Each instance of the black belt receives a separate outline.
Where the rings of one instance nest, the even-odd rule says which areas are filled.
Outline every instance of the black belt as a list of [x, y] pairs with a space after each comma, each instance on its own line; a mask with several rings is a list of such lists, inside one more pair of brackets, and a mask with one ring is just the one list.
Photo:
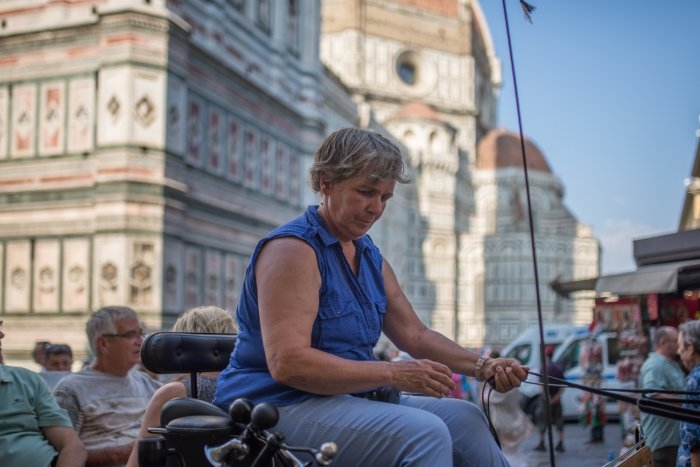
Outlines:
[[372, 390], [359, 393], [352, 393], [351, 395], [355, 397], [363, 398], [376, 401], [393, 403], [397, 404], [400, 400], [401, 392], [398, 388], [391, 386], [382, 386]]

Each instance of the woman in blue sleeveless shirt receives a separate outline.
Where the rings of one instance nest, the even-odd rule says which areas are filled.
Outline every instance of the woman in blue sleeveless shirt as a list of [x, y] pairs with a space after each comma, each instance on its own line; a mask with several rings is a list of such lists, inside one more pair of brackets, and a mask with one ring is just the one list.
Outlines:
[[[247, 269], [237, 313], [239, 335], [228, 367], [219, 375], [215, 403], [225, 409], [238, 397], [247, 397], [255, 403], [268, 402], [280, 407], [280, 420], [274, 430], [283, 432], [291, 445], [319, 446], [325, 441], [335, 441], [339, 451], [333, 466], [508, 466], [489, 431], [485, 417], [475, 405], [463, 400], [445, 398], [453, 387], [452, 373], [472, 375], [481, 381], [488, 380], [497, 391], [507, 391], [522, 384], [528, 369], [509, 359], [490, 359], [473, 353], [423, 325], [401, 289], [391, 267], [366, 233], [383, 213], [397, 183], [407, 183], [400, 149], [383, 136], [363, 129], [347, 128], [329, 135], [318, 150], [311, 171], [311, 188], [322, 196], [320, 206], [310, 206], [305, 213], [270, 233], [258, 243]], [[411, 355], [414, 359], [394, 362], [378, 361], [372, 353], [382, 332], [400, 349]], [[412, 395], [402, 395], [397, 405], [361, 397], [375, 389], [390, 385]]]

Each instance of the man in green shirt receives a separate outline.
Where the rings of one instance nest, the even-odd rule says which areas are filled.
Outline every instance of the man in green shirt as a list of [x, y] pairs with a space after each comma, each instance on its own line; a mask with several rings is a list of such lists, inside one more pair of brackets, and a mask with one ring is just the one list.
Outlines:
[[0, 458], [3, 467], [65, 467], [84, 466], [87, 456], [85, 448], [75, 432], [65, 411], [59, 407], [43, 379], [36, 373], [27, 369], [4, 365], [1, 340], [5, 337], [0, 319]]
[[[642, 365], [638, 385], [640, 389], [652, 389], [685, 391], [685, 376], [675, 359], [678, 348], [678, 332], [675, 327], [664, 326], [658, 328], [653, 336], [653, 344], [654, 350]], [[652, 451], [654, 467], [676, 466], [676, 459], [678, 447], [680, 442], [679, 421], [656, 415], [652, 415], [642, 412], [641, 421], [643, 432], [646, 438], [646, 442]], [[649, 394], [653, 398], [677, 398], [677, 395]]]

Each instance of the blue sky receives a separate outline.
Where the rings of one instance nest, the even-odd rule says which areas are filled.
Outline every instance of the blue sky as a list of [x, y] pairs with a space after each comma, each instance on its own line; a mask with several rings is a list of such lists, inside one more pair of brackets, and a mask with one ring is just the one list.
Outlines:
[[[690, 177], [698, 140], [700, 105], [700, 0], [626, 0], [527, 0], [536, 7], [530, 23], [525, 20], [518, 0], [506, 0], [524, 133], [538, 146], [565, 187], [564, 202], [578, 219], [591, 227], [603, 245], [602, 272], [608, 274], [636, 269], [631, 248], [633, 239], [675, 232], [678, 228], [685, 192], [684, 180]], [[514, 131], [519, 130], [502, 0], [480, 0], [504, 72], [499, 107], [499, 125]]]

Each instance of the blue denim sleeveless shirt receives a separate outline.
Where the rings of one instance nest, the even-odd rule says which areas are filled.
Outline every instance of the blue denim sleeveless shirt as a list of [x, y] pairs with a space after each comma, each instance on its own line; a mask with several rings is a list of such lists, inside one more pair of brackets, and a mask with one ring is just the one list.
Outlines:
[[237, 310], [238, 338], [228, 366], [219, 376], [214, 404], [226, 409], [236, 398], [245, 397], [256, 403], [267, 402], [279, 406], [283, 406], [301, 402], [315, 395], [275, 382], [271, 376], [265, 359], [260, 326], [256, 280], [254, 274], [255, 266], [262, 247], [272, 239], [291, 236], [306, 241], [315, 251], [322, 282], [319, 294], [319, 311], [312, 328], [311, 343], [313, 347], [340, 357], [356, 361], [375, 360], [373, 350], [380, 336], [387, 302], [382, 274], [382, 254], [367, 234], [355, 240], [359, 265], [358, 276], [354, 275], [344, 256], [339, 242], [326, 227], [317, 211], [318, 206], [309, 206], [304, 214], [271, 232], [260, 241], [254, 251], [246, 271], [243, 287]]

